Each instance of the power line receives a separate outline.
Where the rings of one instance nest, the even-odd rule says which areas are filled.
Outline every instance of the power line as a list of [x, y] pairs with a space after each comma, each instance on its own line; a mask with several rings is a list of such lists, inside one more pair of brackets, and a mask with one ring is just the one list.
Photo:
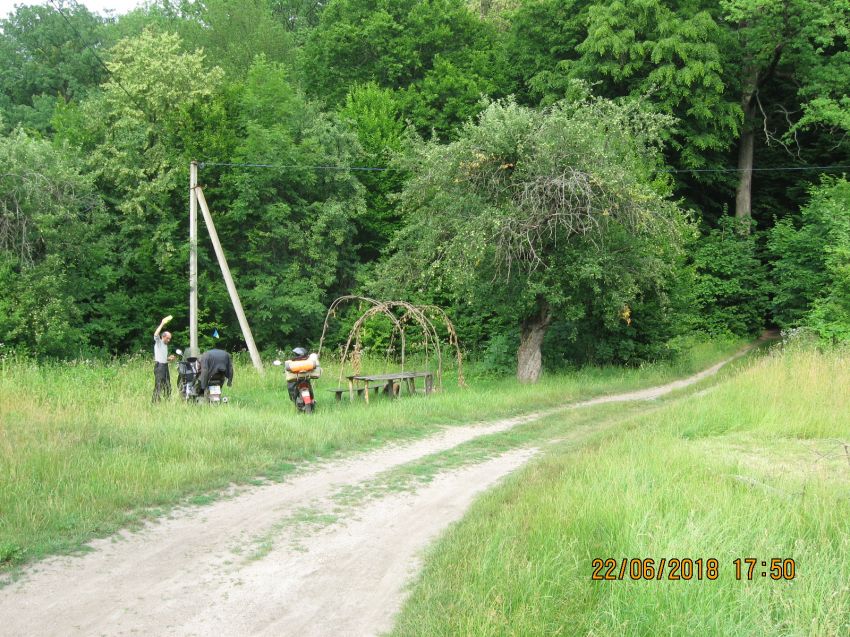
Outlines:
[[283, 169], [305, 169], [328, 170], [353, 171], [382, 171], [403, 170], [398, 168], [386, 167], [352, 166], [312, 165], [284, 165], [270, 164], [248, 163], [224, 162], [202, 162], [198, 164], [201, 169], [207, 166], [245, 167]]
[[[90, 44], [85, 40], [79, 31], [68, 18], [62, 10], [61, 5], [55, 0], [50, 0], [50, 2], [66, 23], [75, 33], [79, 42], [93, 55], [99, 64], [106, 72], [110, 79], [115, 82], [136, 106], [147, 117], [149, 121], [154, 121], [145, 109], [127, 89], [114, 76], [112, 72]], [[74, 5], [79, 6], [76, 0], [74, 0]]]
[[722, 173], [737, 172], [776, 172], [799, 171], [811, 171], [850, 170], [850, 165], [834, 165], [830, 166], [796, 166], [753, 168], [746, 169], [742, 168], [693, 169], [663, 169], [659, 172], [682, 173], [705, 173], [718, 172]]
[[[252, 163], [230, 162], [217, 162], [201, 161], [198, 167], [202, 169], [206, 166], [238, 167], [280, 169], [305, 169], [351, 171], [391, 171], [404, 169], [389, 167], [353, 166], [315, 165], [302, 164], [298, 165], [287, 165]], [[728, 168], [660, 169], [659, 172], [674, 173], [729, 173], [752, 172], [779, 172], [802, 171], [821, 171], [850, 170], [850, 165], [832, 165], [830, 166], [788, 166], [742, 169], [744, 168]]]

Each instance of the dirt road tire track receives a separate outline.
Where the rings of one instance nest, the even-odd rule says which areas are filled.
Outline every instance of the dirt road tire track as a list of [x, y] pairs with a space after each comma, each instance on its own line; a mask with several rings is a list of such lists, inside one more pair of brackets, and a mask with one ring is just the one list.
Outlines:
[[[252, 488], [237, 496], [203, 507], [187, 509], [146, 526], [142, 531], [91, 542], [92, 551], [79, 557], [51, 557], [29, 568], [22, 579], [0, 590], [0, 635], [299, 635], [371, 635], [388, 630], [404, 598], [405, 587], [417, 570], [420, 553], [442, 530], [461, 517], [475, 497], [534, 456], [534, 450], [523, 449], [437, 476], [434, 481], [412, 493], [396, 493], [365, 503], [354, 516], [304, 537], [287, 537], [288, 529], [274, 529], [294, 511], [328, 499], [341, 488], [359, 484], [383, 472], [485, 435], [501, 432], [561, 410], [615, 402], [654, 399], [707, 378], [747, 351], [742, 352], [696, 375], [655, 388], [602, 397], [538, 413], [482, 425], [451, 427], [427, 438], [320, 465], [282, 483]], [[271, 548], [255, 560], [244, 558], [253, 541], [266, 532], [276, 539]]]

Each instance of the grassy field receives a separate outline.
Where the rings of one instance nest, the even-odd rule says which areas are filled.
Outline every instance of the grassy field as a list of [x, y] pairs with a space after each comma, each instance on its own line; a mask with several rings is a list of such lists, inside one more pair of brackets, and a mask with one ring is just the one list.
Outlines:
[[[582, 445], [555, 443], [543, 457], [479, 500], [468, 515], [435, 546], [392, 635], [789, 635], [843, 636], [850, 634], [850, 367], [847, 355], [800, 351], [765, 356], [746, 363], [733, 380], [687, 396], [670, 399], [662, 407], [629, 416], [625, 426]], [[669, 562], [660, 580], [635, 579], [593, 580], [593, 558], [618, 560], [612, 575], [617, 579], [623, 558], [653, 559], [656, 571], [662, 558], [703, 558], [703, 578], [699, 581], [695, 564], [692, 579], [670, 580]], [[793, 580], [770, 578], [771, 558], [794, 559], [796, 567]], [[542, 433], [560, 420], [568, 427], [573, 414], [565, 412], [536, 423]], [[738, 580], [734, 560], [756, 559], [751, 582], [746, 561]], [[708, 580], [707, 558], [717, 559], [717, 580]]]
[[0, 569], [6, 570], [46, 554], [76, 549], [92, 537], [103, 536], [185, 502], [204, 503], [230, 484], [245, 484], [260, 479], [279, 479], [306, 461], [379, 445], [388, 440], [422, 436], [441, 425], [491, 419], [535, 410], [590, 396], [656, 384], [703, 368], [737, 350], [739, 342], [715, 342], [697, 345], [674, 364], [649, 366], [641, 369], [593, 368], [547, 377], [534, 386], [519, 386], [511, 379], [477, 379], [472, 369], [468, 389], [460, 389], [448, 377], [441, 394], [374, 401], [372, 405], [336, 403], [325, 389], [337, 386], [335, 371], [331, 365], [316, 387], [321, 409], [312, 416], [298, 416], [288, 398], [280, 371], [272, 369], [262, 378], [241, 362], [237, 365], [234, 386], [224, 390], [232, 401], [226, 406], [183, 405], [175, 397], [168, 403], [151, 405], [152, 363], [138, 359], [108, 364], [93, 362], [46, 365], [6, 358], [0, 360]]

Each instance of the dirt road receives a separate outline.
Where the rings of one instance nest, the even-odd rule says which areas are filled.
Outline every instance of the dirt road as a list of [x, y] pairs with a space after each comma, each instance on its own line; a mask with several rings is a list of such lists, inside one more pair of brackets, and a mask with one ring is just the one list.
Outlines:
[[[251, 488], [210, 505], [177, 511], [170, 517], [147, 525], [144, 530], [90, 543], [93, 550], [83, 556], [50, 558], [32, 566], [19, 581], [0, 589], [0, 635], [19, 636], [78, 635], [262, 635], [277, 636], [374, 635], [391, 629], [393, 617], [404, 600], [405, 588], [418, 569], [420, 552], [464, 512], [476, 496], [533, 457], [535, 449], [519, 449], [483, 462], [438, 475], [432, 482], [411, 492], [399, 492], [368, 499], [340, 517], [339, 501], [333, 497], [346, 488], [357, 487], [394, 468], [484, 435], [500, 432], [558, 410], [480, 425], [452, 427], [423, 440], [390, 446], [348, 459], [324, 463], [280, 483]], [[603, 403], [653, 399], [696, 382], [717, 372], [728, 360], [690, 378], [650, 389], [593, 399], [560, 408], [579, 408]]]

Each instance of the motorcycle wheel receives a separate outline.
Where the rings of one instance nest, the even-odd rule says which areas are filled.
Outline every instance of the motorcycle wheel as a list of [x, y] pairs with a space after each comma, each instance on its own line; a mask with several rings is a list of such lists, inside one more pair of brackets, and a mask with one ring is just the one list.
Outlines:
[[303, 409], [304, 413], [313, 413], [315, 410], [315, 403], [311, 403], [309, 404], [304, 404]]

